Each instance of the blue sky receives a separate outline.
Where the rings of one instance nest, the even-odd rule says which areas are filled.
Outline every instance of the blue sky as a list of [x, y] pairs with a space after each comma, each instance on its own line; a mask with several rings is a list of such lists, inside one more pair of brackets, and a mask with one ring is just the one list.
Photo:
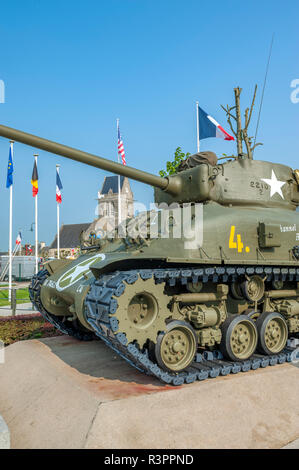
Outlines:
[[[201, 107], [227, 128], [225, 117], [219, 105], [233, 102], [233, 87], [243, 87], [242, 100], [244, 107], [248, 105], [256, 82], [259, 86], [257, 105], [260, 99], [271, 35], [276, 32], [258, 139], [265, 143], [254, 155], [258, 159], [284, 163], [298, 168], [299, 141], [298, 136], [299, 106], [290, 102], [291, 81], [299, 77], [299, 55], [298, 2], [269, 0], [242, 2], [238, 1], [166, 0], [90, 0], [80, 1], [34, 0], [21, 1], [1, 2], [0, 33], [1, 37], [0, 62], [0, 79], [5, 82], [5, 103], [0, 105], [0, 123], [29, 132], [112, 159], [116, 159], [116, 118], [119, 118], [128, 164], [157, 174], [179, 145], [188, 152], [196, 152], [195, 101], [199, 100]], [[61, 218], [64, 223], [92, 222], [96, 205], [96, 196], [106, 172], [39, 151], [39, 239], [50, 244], [56, 232], [55, 165], [61, 163], [61, 177], [64, 188]], [[14, 239], [21, 228], [24, 241], [33, 242], [33, 234], [28, 231], [34, 219], [34, 205], [30, 181], [35, 150], [16, 143], [14, 159]], [[0, 187], [0, 202], [2, 209], [0, 249], [6, 251], [8, 244], [8, 220], [9, 192], [5, 187], [9, 143], [0, 138], [0, 173], [2, 180]], [[216, 139], [202, 141], [202, 149], [210, 149], [219, 154], [234, 152], [234, 144]], [[136, 200], [148, 203], [154, 198], [152, 189], [133, 181], [132, 186]], [[252, 128], [254, 134], [257, 115], [256, 110]]]

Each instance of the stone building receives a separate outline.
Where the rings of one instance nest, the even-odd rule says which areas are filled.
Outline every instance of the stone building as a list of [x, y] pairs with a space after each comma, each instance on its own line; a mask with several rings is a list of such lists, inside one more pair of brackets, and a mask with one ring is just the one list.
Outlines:
[[[119, 201], [120, 203], [120, 220], [123, 221], [129, 218], [132, 218], [134, 214], [134, 204], [133, 195], [128, 178], [121, 176], [120, 178], [117, 176], [107, 176], [104, 180], [101, 190], [98, 192], [97, 213], [97, 217], [89, 227], [83, 236], [86, 241], [90, 235], [96, 234], [96, 236], [101, 237], [106, 232], [113, 230], [118, 226], [119, 220]], [[120, 199], [119, 196], [119, 184], [120, 186]]]
[[[60, 228], [60, 255], [62, 258], [71, 257], [75, 256], [79, 246], [80, 246], [80, 237], [82, 232], [86, 231], [89, 227], [91, 223], [82, 223], [80, 224], [74, 224], [62, 225]], [[57, 234], [52, 243], [48, 248], [47, 257], [57, 257]]]
[[[121, 221], [133, 217], [134, 212], [133, 201], [133, 195], [128, 178], [123, 176], [120, 177], [116, 176], [109, 176], [104, 179], [102, 189], [98, 193], [98, 217], [109, 216], [115, 217], [117, 222], [119, 219], [119, 200], [120, 200], [121, 216]], [[120, 181], [120, 198], [119, 197], [119, 179]]]

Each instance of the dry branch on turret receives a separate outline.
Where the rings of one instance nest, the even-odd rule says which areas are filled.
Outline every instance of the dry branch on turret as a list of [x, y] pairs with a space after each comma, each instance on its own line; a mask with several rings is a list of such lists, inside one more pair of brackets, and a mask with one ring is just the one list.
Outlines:
[[[253, 137], [248, 135], [248, 128], [251, 121], [254, 106], [256, 97], [257, 89], [257, 85], [255, 85], [254, 93], [250, 108], [246, 108], [244, 116], [245, 118], [245, 124], [242, 128], [242, 122], [240, 102], [240, 96], [243, 89], [238, 87], [234, 89], [235, 99], [235, 105], [230, 107], [229, 105], [225, 106], [221, 105], [222, 109], [226, 112], [227, 120], [231, 130], [236, 139], [237, 147], [237, 152], [238, 156], [243, 155], [243, 141], [245, 143], [248, 158], [251, 159], [253, 158], [253, 151], [258, 145], [262, 145], [261, 143], [257, 143], [254, 145], [252, 145]], [[232, 121], [232, 120], [236, 121], [235, 122], [235, 128]]]

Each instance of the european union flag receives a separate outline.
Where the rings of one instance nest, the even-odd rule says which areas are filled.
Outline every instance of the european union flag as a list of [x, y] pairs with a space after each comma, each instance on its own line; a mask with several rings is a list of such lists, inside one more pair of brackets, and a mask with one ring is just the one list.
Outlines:
[[8, 163], [7, 173], [6, 188], [9, 188], [13, 183], [13, 157], [12, 144], [10, 144], [9, 154]]

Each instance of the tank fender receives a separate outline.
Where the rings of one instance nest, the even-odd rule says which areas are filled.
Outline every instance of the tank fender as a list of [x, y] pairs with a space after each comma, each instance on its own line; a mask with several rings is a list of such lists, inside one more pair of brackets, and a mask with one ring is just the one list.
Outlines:
[[54, 259], [56, 260], [52, 260], [45, 263], [45, 268], [49, 273], [51, 275], [70, 264], [73, 260], [67, 259]]
[[158, 267], [161, 262], [162, 261], [166, 262], [168, 259], [161, 256], [153, 257], [144, 257], [136, 258], [130, 256], [122, 257], [107, 260], [107, 263], [100, 262], [95, 264], [90, 267], [90, 270], [95, 278], [99, 278], [104, 273], [118, 270], [122, 270], [126, 271], [132, 269], [144, 269], [147, 267]]

